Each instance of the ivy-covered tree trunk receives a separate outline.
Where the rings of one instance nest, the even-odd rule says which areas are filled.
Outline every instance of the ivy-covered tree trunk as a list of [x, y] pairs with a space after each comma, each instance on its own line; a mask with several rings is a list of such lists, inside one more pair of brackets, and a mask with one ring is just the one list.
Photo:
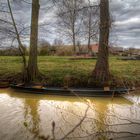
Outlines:
[[109, 69], [109, 39], [110, 18], [109, 9], [109, 1], [107, 0], [100, 0], [100, 27], [99, 44], [99, 49], [97, 61], [95, 68], [93, 71], [93, 78], [97, 86], [102, 86], [100, 87], [107, 86], [109, 85], [110, 74]]
[[39, 0], [32, 0], [32, 10], [31, 23], [31, 27], [30, 42], [30, 50], [28, 63], [27, 74], [27, 82], [29, 82], [29, 83], [37, 79], [39, 71], [38, 72], [37, 57], [37, 53], [38, 37], [38, 27], [39, 11], [40, 6], [39, 4]]

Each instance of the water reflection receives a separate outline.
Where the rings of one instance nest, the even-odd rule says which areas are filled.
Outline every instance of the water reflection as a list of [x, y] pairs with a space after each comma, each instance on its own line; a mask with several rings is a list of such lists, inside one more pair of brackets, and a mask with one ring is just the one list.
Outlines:
[[[85, 110], [89, 107], [86, 117], [82, 123], [75, 129], [71, 135], [69, 135], [70, 139], [80, 140], [102, 139], [106, 139], [116, 137], [115, 133], [110, 136], [107, 132], [110, 131], [122, 131], [126, 130], [131, 132], [133, 131], [139, 132], [140, 127], [136, 125], [115, 125], [129, 122], [124, 119], [129, 119], [136, 120], [140, 123], [138, 116], [140, 115], [140, 109], [135, 107], [132, 102], [120, 97], [112, 99], [110, 98], [81, 98], [65, 97], [55, 96], [39, 95], [22, 93], [18, 93], [9, 89], [7, 90], [1, 90], [0, 93], [0, 138], [5, 140], [9, 140], [14, 139], [14, 140], [25, 139], [37, 139], [41, 136], [48, 136], [52, 137], [52, 122], [55, 122], [55, 138], [61, 138], [75, 127], [83, 117], [85, 113]], [[16, 121], [20, 123], [11, 123], [11, 119], [14, 122]], [[96, 132], [100, 133], [98, 136]]]
[[[96, 122], [96, 126], [97, 130], [95, 131], [100, 132], [107, 131], [108, 127], [104, 124], [106, 124], [106, 118], [107, 120], [106, 116], [107, 118], [108, 108], [108, 104], [104, 104], [104, 102], [97, 102], [95, 103], [96, 113], [96, 118], [99, 120]], [[100, 135], [99, 138], [100, 139], [106, 139], [108, 138], [104, 135]]]
[[38, 109], [39, 104], [39, 100], [33, 99], [28, 99], [28, 98], [24, 100], [24, 110], [25, 108], [24, 115], [24, 121], [25, 119], [24, 124], [24, 126], [32, 133], [38, 135], [39, 133], [39, 125], [40, 121]]

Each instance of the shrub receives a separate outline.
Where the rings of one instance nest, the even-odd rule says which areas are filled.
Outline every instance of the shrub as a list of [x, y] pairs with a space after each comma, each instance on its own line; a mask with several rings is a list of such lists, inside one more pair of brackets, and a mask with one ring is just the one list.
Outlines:
[[1, 49], [0, 52], [0, 56], [20, 56], [20, 52], [18, 48], [8, 48], [6, 49]]
[[40, 47], [38, 53], [39, 51], [39, 55], [42, 56], [49, 55], [49, 51], [48, 46], [42, 46], [44, 47]]

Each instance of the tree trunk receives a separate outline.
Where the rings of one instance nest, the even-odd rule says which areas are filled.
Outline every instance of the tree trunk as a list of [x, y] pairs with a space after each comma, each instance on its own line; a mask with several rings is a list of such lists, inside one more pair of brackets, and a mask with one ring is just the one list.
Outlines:
[[92, 50], [90, 45], [91, 43], [91, 8], [90, 8], [88, 20], [89, 20], [88, 23], [88, 54], [92, 54]]
[[31, 25], [30, 43], [30, 49], [29, 58], [27, 72], [27, 82], [30, 82], [28, 83], [32, 82], [37, 79], [38, 75], [38, 71], [37, 58], [37, 53], [38, 37], [38, 27], [39, 11], [40, 6], [39, 4], [39, 0], [32, 0], [32, 10]]
[[76, 0], [73, 1], [74, 5], [73, 13], [72, 22], [72, 32], [73, 46], [74, 53], [76, 56], [76, 39], [75, 28], [76, 14]]
[[73, 49], [75, 56], [76, 54], [76, 48], [75, 37], [75, 33], [73, 33]]
[[16, 37], [18, 43], [18, 47], [23, 60], [23, 71], [22, 69], [23, 75], [23, 80], [22, 78], [23, 82], [25, 79], [25, 75], [24, 75], [26, 72], [26, 60], [25, 53], [25, 49], [21, 41], [21, 39], [17, 28], [15, 20], [13, 14], [10, 2], [10, 0], [7, 0], [8, 6], [10, 13], [10, 14], [12, 21], [14, 29], [15, 29]]
[[95, 68], [93, 72], [93, 77], [95, 81], [97, 86], [104, 86], [109, 85], [110, 74], [109, 69], [109, 46], [108, 48], [109, 36], [110, 21], [109, 8], [109, 1], [107, 0], [100, 0], [100, 30], [99, 45], [99, 49], [97, 61]]

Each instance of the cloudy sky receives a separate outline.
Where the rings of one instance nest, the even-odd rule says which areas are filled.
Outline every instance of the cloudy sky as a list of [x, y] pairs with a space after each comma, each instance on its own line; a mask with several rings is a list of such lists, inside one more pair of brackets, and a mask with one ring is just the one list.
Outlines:
[[[129, 47], [133, 47], [140, 48], [140, 0], [110, 0], [110, 4], [111, 18], [112, 16], [114, 22], [112, 28], [111, 39], [111, 43], [115, 44], [116, 46]], [[53, 42], [54, 38], [56, 38], [55, 34], [54, 36], [55, 30], [54, 32], [54, 27], [51, 27], [52, 24], [55, 20], [55, 16], [53, 12], [53, 9], [51, 8], [52, 4], [49, 4], [48, 6], [47, 0], [41, 0], [41, 7], [40, 14], [39, 23], [46, 23], [46, 28], [40, 28], [40, 35], [42, 38], [40, 39], [43, 39]], [[18, 23], [21, 23], [25, 26], [30, 26], [31, 4], [26, 3], [22, 3], [22, 6], [20, 0], [13, 0], [17, 3], [11, 6], [14, 6], [12, 7], [14, 11], [14, 15]], [[30, 2], [30, 0], [26, 0], [24, 1]], [[29, 38], [26, 39], [29, 40]], [[1, 14], [0, 17], [2, 16]]]
[[118, 46], [129, 47], [135, 47], [140, 48], [140, 0], [111, 0], [110, 6], [110, 10], [111, 8], [113, 18], [115, 21], [113, 28], [113, 33], [114, 42], [116, 39], [116, 43]]

